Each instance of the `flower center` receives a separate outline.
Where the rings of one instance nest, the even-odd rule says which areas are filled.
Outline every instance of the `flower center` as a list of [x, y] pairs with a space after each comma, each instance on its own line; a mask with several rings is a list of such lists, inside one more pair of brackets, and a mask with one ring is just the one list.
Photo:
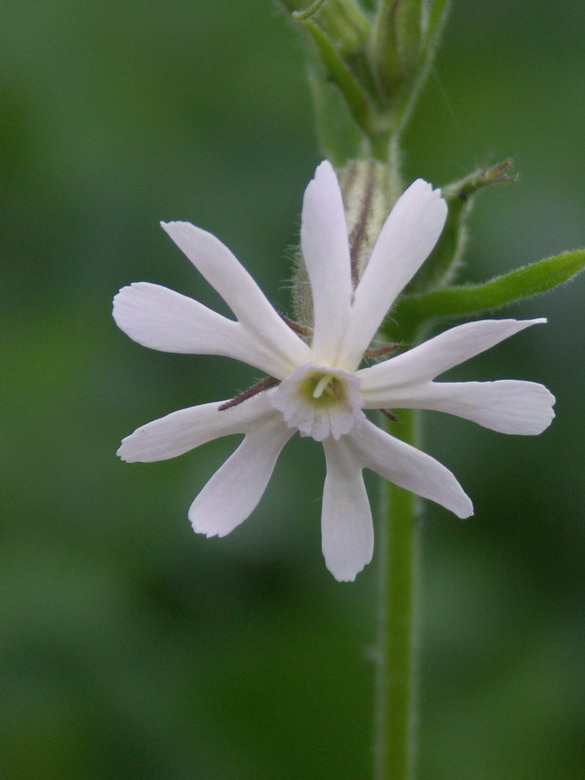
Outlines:
[[320, 366], [314, 362], [301, 367], [285, 380], [273, 391], [271, 396], [273, 406], [282, 413], [286, 423], [289, 427], [298, 429], [302, 436], [311, 436], [319, 442], [332, 435], [336, 440], [362, 422], [364, 417], [361, 408], [363, 404], [360, 393], [360, 380], [354, 375], [338, 369]]
[[300, 391], [308, 396], [310, 402], [322, 407], [332, 405], [343, 401], [345, 394], [345, 389], [344, 382], [338, 377], [329, 373], [316, 373], [309, 376], [300, 387]]

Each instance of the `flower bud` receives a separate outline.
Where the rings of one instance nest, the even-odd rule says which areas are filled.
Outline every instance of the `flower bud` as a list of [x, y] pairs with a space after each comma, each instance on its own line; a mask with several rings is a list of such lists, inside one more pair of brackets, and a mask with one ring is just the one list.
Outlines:
[[450, 0], [378, 0], [371, 10], [366, 10], [363, 4], [355, 0], [281, 0], [290, 14], [307, 32], [312, 39], [315, 53], [322, 67], [312, 69], [314, 79], [316, 72], [322, 72], [321, 80], [336, 87], [348, 107], [350, 116], [363, 139], [367, 140], [364, 156], [372, 156], [384, 162], [388, 160], [391, 139], [403, 129], [432, 59]]

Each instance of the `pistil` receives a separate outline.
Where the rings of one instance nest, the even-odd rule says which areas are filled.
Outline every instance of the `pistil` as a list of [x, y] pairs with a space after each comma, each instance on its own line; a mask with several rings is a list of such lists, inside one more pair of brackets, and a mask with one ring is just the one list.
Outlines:
[[312, 394], [312, 398], [319, 399], [323, 393], [327, 388], [332, 379], [331, 375], [324, 374], [318, 382]]

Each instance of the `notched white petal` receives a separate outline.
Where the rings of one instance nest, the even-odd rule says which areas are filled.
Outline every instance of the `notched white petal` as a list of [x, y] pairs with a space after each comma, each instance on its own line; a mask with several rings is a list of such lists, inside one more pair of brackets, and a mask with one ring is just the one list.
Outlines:
[[310, 282], [313, 306], [314, 333], [312, 346], [318, 360], [335, 366], [348, 320], [352, 293], [350, 252], [342, 196], [336, 175], [330, 163], [326, 161], [318, 166], [314, 178], [308, 185], [304, 194], [301, 229], [301, 247]]
[[338, 443], [330, 438], [323, 443], [327, 466], [322, 509], [322, 550], [328, 569], [338, 581], [353, 581], [357, 574], [372, 560], [374, 541], [374, 534], [371, 510], [362, 475], [362, 466], [343, 437]]
[[[458, 416], [500, 433], [520, 435], [539, 435], [550, 425], [555, 416], [553, 409], [555, 398], [546, 387], [537, 383], [518, 380], [500, 380], [491, 382], [431, 383], [413, 389], [409, 403], [410, 408], [440, 411]], [[400, 408], [400, 404], [396, 404], [394, 408]]]
[[124, 439], [117, 453], [120, 458], [127, 462], [153, 462], [176, 457], [219, 437], [246, 432], [255, 426], [276, 415], [265, 393], [225, 410], [218, 410], [224, 401], [195, 406], [177, 411], [142, 426]]
[[225, 301], [237, 318], [254, 337], [256, 341], [269, 349], [282, 365], [279, 376], [286, 374], [299, 365], [313, 358], [311, 350], [284, 322], [268, 301], [252, 277], [226, 246], [212, 234], [186, 222], [160, 223], [165, 231]]
[[348, 439], [357, 457], [365, 466], [389, 481], [420, 496], [431, 500], [445, 507], [461, 518], [465, 518], [473, 514], [473, 505], [452, 473], [444, 466], [430, 456], [386, 433], [368, 421], [365, 425], [349, 434]]
[[431, 380], [448, 370], [487, 350], [515, 334], [533, 325], [545, 323], [545, 318], [528, 320], [482, 320], [463, 324], [452, 328], [434, 337], [406, 352], [373, 366], [357, 371], [362, 381], [362, 390], [369, 406], [375, 399], [380, 399], [382, 407], [391, 396], [393, 389]]
[[286, 376], [289, 372], [277, 354], [265, 343], [260, 341], [240, 323], [228, 319], [190, 298], [162, 286], [140, 281], [124, 288], [114, 298], [113, 316], [118, 326], [132, 339], [143, 346], [167, 352], [225, 356], [242, 361], [276, 377]]
[[217, 354], [217, 348], [222, 350], [234, 339], [237, 324], [214, 312], [198, 302], [165, 287], [147, 282], [138, 282], [122, 288], [114, 298], [113, 307], [113, 316], [116, 323], [128, 336], [141, 345], [167, 352], [202, 354]]
[[262, 496], [270, 479], [277, 459], [283, 447], [293, 434], [278, 417], [274, 416], [249, 431], [238, 448], [208, 482], [193, 503], [189, 511], [189, 518], [195, 531], [210, 536], [225, 536], [246, 519], [256, 507]]
[[433, 190], [431, 185], [420, 179], [414, 182], [397, 201], [386, 221], [377, 240], [361, 280], [355, 292], [352, 312], [343, 350], [345, 365], [352, 368], [356, 367], [397, 296], [418, 270], [433, 248], [443, 228], [447, 213], [447, 207], [439, 190]]

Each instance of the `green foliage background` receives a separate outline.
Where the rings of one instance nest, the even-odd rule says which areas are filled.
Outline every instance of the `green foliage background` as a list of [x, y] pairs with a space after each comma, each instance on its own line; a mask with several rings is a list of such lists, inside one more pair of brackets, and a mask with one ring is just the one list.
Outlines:
[[[262, 503], [251, 519], [225, 540], [193, 536], [186, 519], [188, 504], [235, 444], [222, 440], [175, 461], [153, 465], [122, 465], [114, 456], [119, 439], [141, 423], [181, 407], [229, 396], [246, 387], [252, 374], [219, 358], [164, 355], [139, 348], [116, 329], [110, 317], [110, 299], [121, 285], [140, 280], [162, 283], [218, 307], [216, 298], [158, 227], [158, 219], [187, 219], [221, 236], [279, 305], [287, 309], [288, 248], [296, 242], [301, 194], [318, 159], [299, 39], [269, 0], [124, 1], [7, 0], [0, 24], [2, 343], [0, 622], [0, 774], [10, 780], [50, 779], [357, 780], [369, 777], [372, 692], [371, 647], [374, 633], [376, 572], [371, 565], [352, 586], [335, 583], [320, 560], [319, 519], [323, 466], [318, 448], [300, 440], [288, 447]], [[456, 375], [476, 379], [517, 377], [545, 382], [558, 397], [557, 421], [540, 439], [504, 437], [462, 421], [428, 416], [426, 448], [453, 469], [475, 502], [476, 516], [465, 523], [432, 506], [425, 513], [421, 744], [421, 780], [551, 780], [583, 777], [585, 488], [583, 479], [585, 387], [583, 279], [512, 311], [513, 316], [547, 316], [551, 322], [477, 358]], [[406, 138], [408, 178], [421, 175], [438, 184], [460, 177], [486, 158], [515, 157], [522, 181], [483, 194], [474, 214], [468, 279], [478, 280], [550, 254], [585, 245], [585, 81], [583, 77], [585, 6], [577, 0], [458, 1], [442, 51]]]

